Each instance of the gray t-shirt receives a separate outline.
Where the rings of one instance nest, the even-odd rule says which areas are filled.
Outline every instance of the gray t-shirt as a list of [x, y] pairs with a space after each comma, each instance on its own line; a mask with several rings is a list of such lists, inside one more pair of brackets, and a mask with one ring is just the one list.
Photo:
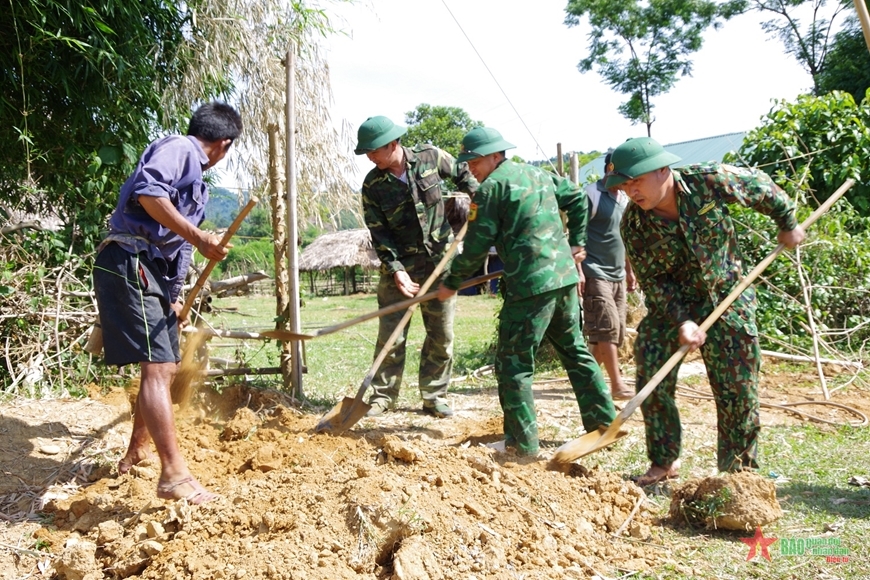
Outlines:
[[[587, 227], [586, 259], [582, 263], [584, 275], [588, 278], [594, 278], [617, 282], [625, 279], [625, 249], [620, 234], [619, 225], [628, 203], [627, 195], [620, 191], [618, 196], [614, 196], [605, 189], [601, 180], [587, 186], [588, 203], [590, 217]], [[593, 201], [597, 195], [597, 204]]]

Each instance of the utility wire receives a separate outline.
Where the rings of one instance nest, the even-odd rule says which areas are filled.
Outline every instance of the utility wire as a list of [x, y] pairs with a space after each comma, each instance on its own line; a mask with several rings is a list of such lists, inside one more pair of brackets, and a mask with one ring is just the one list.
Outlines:
[[544, 156], [555, 172], [556, 169], [546, 152], [541, 146], [538, 141], [501, 85], [477, 49], [472, 41], [448, 6], [445, 0], [441, 0], [444, 6], [466, 39], [497, 86], [535, 143], [538, 149]]

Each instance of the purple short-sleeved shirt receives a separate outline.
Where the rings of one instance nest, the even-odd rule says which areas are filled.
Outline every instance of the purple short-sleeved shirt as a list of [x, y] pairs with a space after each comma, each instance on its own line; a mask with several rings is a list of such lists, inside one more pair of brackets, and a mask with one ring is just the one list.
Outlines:
[[165, 274], [170, 288], [170, 298], [173, 303], [177, 300], [190, 262], [192, 247], [180, 236], [154, 220], [137, 201], [140, 195], [168, 198], [183, 217], [197, 227], [203, 222], [208, 196], [208, 189], [202, 178], [203, 168], [207, 166], [209, 160], [195, 137], [174, 135], [159, 139], [150, 144], [143, 153], [135, 170], [121, 188], [118, 204], [110, 219], [110, 237], [130, 253], [146, 252], [151, 259], [165, 262], [167, 270]]

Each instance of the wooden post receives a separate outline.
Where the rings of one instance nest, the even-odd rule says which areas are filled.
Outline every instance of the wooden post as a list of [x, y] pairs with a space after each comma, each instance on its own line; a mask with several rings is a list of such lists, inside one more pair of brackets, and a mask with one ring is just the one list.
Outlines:
[[556, 168], [558, 175], [563, 176], [564, 174], [562, 147], [561, 143], [557, 143], [557, 159]]
[[868, 50], [870, 50], [870, 14], [864, 0], [854, 0], [854, 4], [862, 27], [863, 33]]
[[[287, 249], [287, 222], [286, 201], [283, 194], [283, 186], [278, 163], [279, 150], [278, 137], [279, 128], [277, 124], [270, 124], [268, 128], [269, 150], [269, 182], [272, 213], [273, 249], [275, 272], [276, 300], [276, 330], [291, 330], [289, 324], [289, 312], [290, 294], [288, 286]], [[279, 358], [279, 365], [281, 369], [285, 387], [290, 384], [292, 367], [291, 344], [282, 342]]]
[[577, 184], [579, 177], [579, 161], [578, 156], [576, 152], [572, 152], [570, 155], [569, 173], [569, 177], [572, 183]]
[[[287, 190], [287, 223], [288, 229], [287, 242], [289, 303], [288, 308], [290, 331], [301, 335], [298, 253], [297, 193], [295, 171], [295, 144], [296, 122], [295, 99], [295, 57], [294, 46], [291, 44], [287, 52], [285, 64], [286, 73], [285, 136], [286, 141], [285, 152], [286, 161], [285, 166]], [[302, 383], [302, 362], [300, 341], [291, 341], [291, 384], [295, 398], [304, 399]]]

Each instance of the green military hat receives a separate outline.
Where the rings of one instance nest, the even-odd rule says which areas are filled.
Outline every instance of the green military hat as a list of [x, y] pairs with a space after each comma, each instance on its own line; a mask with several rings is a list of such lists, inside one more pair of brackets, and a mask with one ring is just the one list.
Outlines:
[[358, 129], [358, 143], [354, 153], [358, 155], [370, 152], [383, 146], [401, 137], [407, 132], [407, 128], [395, 124], [388, 118], [384, 116], [369, 117]]
[[492, 153], [504, 151], [515, 147], [516, 146], [506, 141], [497, 130], [485, 127], [478, 127], [468, 132], [463, 138], [461, 151], [458, 157], [458, 161], [462, 162], [487, 155]]
[[610, 163], [612, 167], [608, 167], [607, 171], [605, 187], [609, 189], [617, 187], [625, 182], [652, 171], [668, 166], [681, 160], [678, 156], [664, 150], [660, 144], [651, 138], [647, 137], [628, 139], [612, 151]]

